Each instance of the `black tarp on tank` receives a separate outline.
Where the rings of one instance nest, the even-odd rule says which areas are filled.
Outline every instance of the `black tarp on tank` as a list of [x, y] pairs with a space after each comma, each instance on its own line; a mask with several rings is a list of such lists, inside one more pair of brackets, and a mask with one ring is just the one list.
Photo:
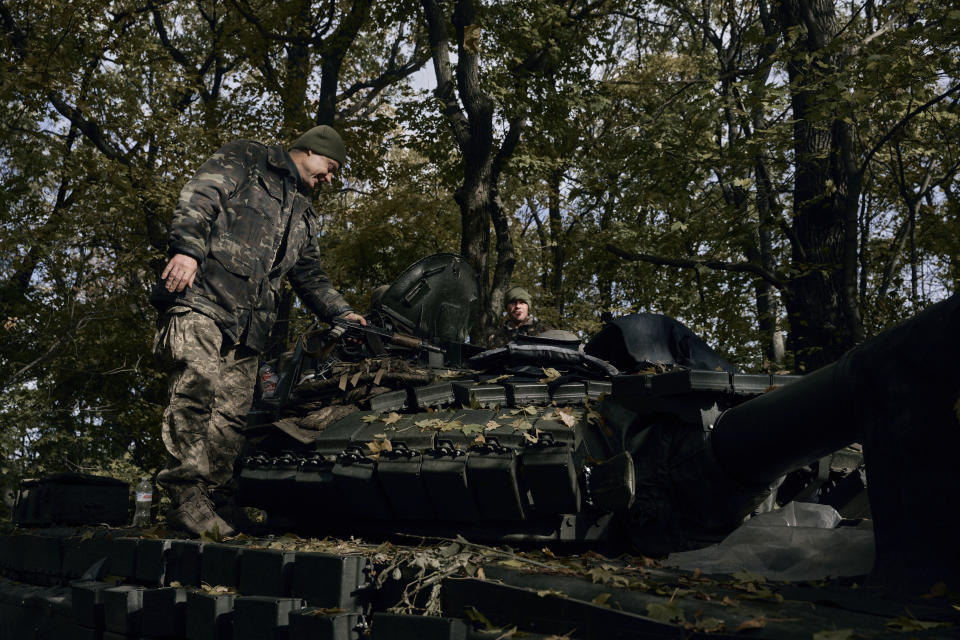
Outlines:
[[586, 344], [585, 353], [606, 360], [623, 372], [631, 372], [650, 364], [674, 364], [693, 369], [721, 370], [736, 374], [737, 368], [718, 354], [688, 327], [675, 319], [662, 314], [636, 313], [613, 319], [606, 324], [597, 335]]

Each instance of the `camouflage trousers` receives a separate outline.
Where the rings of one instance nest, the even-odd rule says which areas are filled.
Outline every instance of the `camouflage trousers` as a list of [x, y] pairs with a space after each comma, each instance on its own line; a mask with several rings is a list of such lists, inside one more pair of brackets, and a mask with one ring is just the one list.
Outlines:
[[163, 415], [162, 438], [169, 455], [167, 468], [158, 474], [158, 482], [168, 489], [175, 506], [198, 487], [208, 494], [231, 494], [232, 488], [233, 468], [244, 442], [242, 432], [253, 397], [258, 360], [256, 352], [244, 346], [238, 347], [225, 340], [220, 330], [212, 319], [186, 307], [176, 306], [166, 312], [159, 325], [154, 341], [154, 352], [171, 370], [169, 385], [169, 403]]

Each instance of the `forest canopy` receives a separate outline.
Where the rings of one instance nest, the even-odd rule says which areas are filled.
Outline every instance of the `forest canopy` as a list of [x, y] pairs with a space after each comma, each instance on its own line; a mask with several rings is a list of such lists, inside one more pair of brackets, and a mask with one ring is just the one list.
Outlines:
[[[343, 133], [350, 159], [335, 184], [317, 195], [326, 271], [357, 309], [366, 309], [371, 291], [420, 257], [443, 250], [463, 254], [481, 273], [481, 304], [472, 335], [502, 320], [503, 294], [516, 283], [534, 292], [536, 316], [588, 338], [601, 327], [601, 315], [646, 311], [676, 316], [744, 370], [814, 370], [874, 333], [955, 292], [960, 271], [958, 172], [960, 165], [960, 10], [918, 1], [757, 0], [753, 1], [503, 0], [295, 0], [279, 3], [256, 0], [0, 0], [0, 449], [7, 478], [58, 470], [105, 471], [128, 478], [160, 468], [164, 376], [149, 353], [157, 316], [147, 299], [167, 256], [166, 234], [179, 190], [211, 152], [236, 137], [285, 144], [314, 124], [331, 124]], [[312, 319], [288, 299], [269, 354], [281, 353]]]

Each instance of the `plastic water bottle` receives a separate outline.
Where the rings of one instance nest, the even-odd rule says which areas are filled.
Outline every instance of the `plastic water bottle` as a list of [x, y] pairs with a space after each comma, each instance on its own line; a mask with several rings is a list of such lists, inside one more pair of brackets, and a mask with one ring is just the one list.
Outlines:
[[146, 526], [150, 524], [151, 520], [151, 510], [153, 495], [153, 488], [149, 477], [142, 477], [135, 489], [135, 510], [133, 520], [133, 526]]

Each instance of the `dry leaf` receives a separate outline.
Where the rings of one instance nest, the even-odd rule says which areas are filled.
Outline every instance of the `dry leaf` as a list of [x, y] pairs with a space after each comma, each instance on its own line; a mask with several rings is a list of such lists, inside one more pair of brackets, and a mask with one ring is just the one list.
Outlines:
[[735, 634], [747, 629], [755, 629], [764, 628], [767, 623], [767, 619], [763, 617], [743, 621], [735, 630]]
[[746, 571], [732, 573], [731, 575], [738, 583], [754, 583], [761, 584], [766, 582], [766, 577]]
[[503, 560], [498, 560], [497, 563], [504, 566], [515, 569], [528, 569], [529, 565], [519, 560], [513, 559], [505, 559]]
[[481, 29], [479, 25], [473, 24], [464, 26], [464, 38], [463, 47], [466, 52], [475, 55], [479, 54], [480, 50], [480, 43]]
[[714, 633], [722, 631], [725, 629], [725, 623], [723, 620], [711, 617], [699, 618], [703, 611], [699, 611], [694, 615], [695, 619], [693, 627], [696, 631], [708, 633]]
[[685, 622], [685, 616], [683, 611], [676, 602], [665, 604], [653, 602], [647, 604], [647, 616], [661, 622], [672, 623], [681, 623]]
[[362, 371], [357, 371], [351, 379], [350, 382], [350, 386], [352, 387], [356, 387], [359, 380], [362, 374]]
[[372, 415], [366, 415], [361, 418], [364, 423], [371, 423], [377, 420], [378, 419], [376, 415], [370, 414]]
[[483, 626], [483, 628], [488, 630], [496, 628], [486, 617], [473, 607], [466, 607], [464, 612], [470, 620]]
[[387, 417], [383, 418], [383, 422], [389, 425], [397, 422], [402, 418], [399, 414], [395, 412], [391, 412]]
[[542, 383], [548, 383], [553, 381], [557, 379], [561, 376], [560, 372], [553, 368], [542, 368], [545, 378], [538, 380]]
[[901, 631], [916, 631], [947, 626], [951, 626], [951, 623], [932, 621], [925, 621], [907, 617], [901, 616], [885, 623], [884, 626]]
[[592, 604], [601, 606], [608, 607], [607, 601], [610, 599], [612, 594], [608, 593], [601, 593], [591, 600]]
[[440, 430], [445, 432], [454, 430], [463, 429], [463, 424], [456, 420], [452, 420], [441, 424]]
[[338, 387], [341, 391], [347, 391], [347, 385], [349, 377], [345, 372], [340, 378], [339, 382]]

